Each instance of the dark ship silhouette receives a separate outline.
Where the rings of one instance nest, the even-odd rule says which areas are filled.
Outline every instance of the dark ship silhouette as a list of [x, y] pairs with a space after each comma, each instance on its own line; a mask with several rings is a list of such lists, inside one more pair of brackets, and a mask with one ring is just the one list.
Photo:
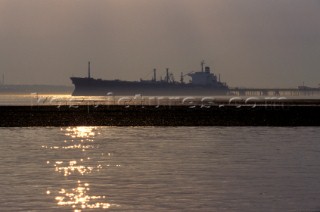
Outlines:
[[[226, 83], [220, 81], [220, 76], [218, 77], [213, 73], [211, 73], [210, 67], [204, 65], [204, 61], [201, 62], [201, 71], [193, 71], [184, 75], [182, 72], [180, 82], [174, 80], [173, 74], [169, 73], [169, 69], [166, 69], [166, 74], [165, 79], [157, 80], [156, 69], [154, 69], [153, 78], [150, 80], [130, 81], [114, 80], [109, 80], [95, 79], [91, 77], [90, 62], [88, 62], [88, 77], [80, 78], [82, 77], [72, 77], [70, 78], [75, 87], [72, 95], [77, 96], [97, 96], [116, 95], [114, 96], [135, 95], [151, 96], [158, 95], [164, 96], [189, 95], [223, 95], [227, 94], [229, 89]], [[188, 83], [184, 83], [184, 76], [189, 76], [192, 80]]]

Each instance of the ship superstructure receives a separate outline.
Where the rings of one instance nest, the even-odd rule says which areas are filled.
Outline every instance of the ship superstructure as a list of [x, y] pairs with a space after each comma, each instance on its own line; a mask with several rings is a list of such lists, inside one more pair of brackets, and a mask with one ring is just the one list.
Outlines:
[[[212, 73], [209, 66], [204, 66], [204, 61], [201, 62], [201, 71], [193, 71], [187, 74], [181, 73], [181, 77], [179, 82], [175, 80], [173, 74], [169, 72], [169, 69], [166, 69], [166, 75], [163, 79], [157, 80], [157, 72], [155, 68], [153, 71], [153, 76], [151, 80], [130, 81], [114, 80], [109, 80], [95, 79], [91, 77], [91, 71], [90, 62], [88, 62], [88, 77], [80, 78], [82, 77], [71, 77], [71, 80], [75, 87], [73, 94], [75, 96], [105, 96], [111, 93], [117, 96], [130, 95], [134, 95], [138, 94], [146, 96], [161, 95], [161, 96], [192, 95], [226, 95], [229, 89], [226, 83], [221, 82], [219, 77]], [[187, 83], [184, 82], [185, 75], [191, 77], [191, 81]]]

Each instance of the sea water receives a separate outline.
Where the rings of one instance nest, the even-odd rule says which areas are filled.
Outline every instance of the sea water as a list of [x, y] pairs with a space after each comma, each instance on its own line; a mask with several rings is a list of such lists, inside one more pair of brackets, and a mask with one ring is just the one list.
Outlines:
[[7, 211], [166, 211], [320, 211], [320, 127], [301, 127], [297, 128], [273, 127], [93, 127], [40, 128], [0, 128], [0, 211]]

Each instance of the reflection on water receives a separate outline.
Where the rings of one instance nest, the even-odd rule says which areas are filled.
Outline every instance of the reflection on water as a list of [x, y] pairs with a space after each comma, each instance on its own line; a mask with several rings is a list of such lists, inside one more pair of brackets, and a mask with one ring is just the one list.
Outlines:
[[[65, 163], [62, 161], [56, 161], [54, 165], [55, 167], [55, 171], [61, 173], [65, 176], [68, 176], [73, 174], [76, 172], [77, 172], [82, 175], [91, 173], [94, 169], [101, 169], [102, 167], [100, 164], [95, 167], [90, 166], [80, 165], [79, 166], [78, 161], [74, 160], [75, 161], [70, 161], [66, 163]], [[85, 163], [83, 159], [80, 159], [80, 163]]]
[[[93, 127], [78, 127], [72, 128], [70, 127], [66, 129], [66, 131], [65, 135], [74, 138], [84, 138], [88, 141], [94, 141], [89, 139], [91, 138], [94, 138], [96, 134], [94, 130], [97, 128]], [[81, 140], [82, 142], [84, 141], [82, 140]]]
[[135, 211], [274, 211], [320, 211], [320, 141], [320, 127], [299, 128], [255, 127], [94, 127], [87, 128], [78, 127], [74, 128], [0, 128], [0, 211], [100, 211], [104, 210]]
[[[59, 188], [54, 188], [50, 190], [47, 190], [46, 194], [54, 196], [58, 206], [71, 208], [75, 211], [80, 211], [83, 209], [106, 209], [113, 206], [117, 207], [117, 205], [106, 202], [106, 196], [102, 195], [95, 195], [94, 192], [91, 192], [90, 183], [82, 180], [82, 176], [92, 174], [99, 171], [108, 165], [103, 166], [99, 161], [98, 158], [92, 159], [89, 152], [86, 151], [92, 149], [98, 150], [98, 148], [94, 143], [95, 136], [99, 134], [96, 127], [71, 127], [67, 128], [62, 128], [61, 130], [67, 138], [60, 145], [48, 146], [41, 146], [48, 151], [60, 151], [58, 155], [64, 155], [67, 157], [51, 161], [45, 162], [57, 173], [64, 177], [59, 179], [66, 182], [61, 182], [61, 185], [69, 185], [68, 189], [64, 186]], [[73, 151], [71, 155], [71, 151]]]
[[78, 181], [78, 183], [77, 187], [67, 190], [62, 188], [59, 192], [59, 195], [55, 198], [58, 203], [58, 205], [63, 206], [71, 206], [75, 211], [79, 211], [78, 207], [79, 208], [83, 209], [88, 208], [92, 209], [95, 208], [104, 208], [104, 209], [108, 208], [112, 205], [111, 204], [103, 202], [99, 202], [107, 197], [103, 196], [97, 196], [89, 195], [90, 188], [88, 183], [81, 183], [81, 181]]

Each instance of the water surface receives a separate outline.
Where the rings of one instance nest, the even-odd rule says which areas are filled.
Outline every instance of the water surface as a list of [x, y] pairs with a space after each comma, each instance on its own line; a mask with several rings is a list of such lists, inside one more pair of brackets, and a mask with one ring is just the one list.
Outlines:
[[68, 128], [0, 128], [0, 180], [0, 207], [2, 211], [41, 211], [72, 210], [92, 211], [104, 209], [111, 211], [320, 211], [320, 128], [266, 128], [244, 127], [95, 127], [70, 127]]

